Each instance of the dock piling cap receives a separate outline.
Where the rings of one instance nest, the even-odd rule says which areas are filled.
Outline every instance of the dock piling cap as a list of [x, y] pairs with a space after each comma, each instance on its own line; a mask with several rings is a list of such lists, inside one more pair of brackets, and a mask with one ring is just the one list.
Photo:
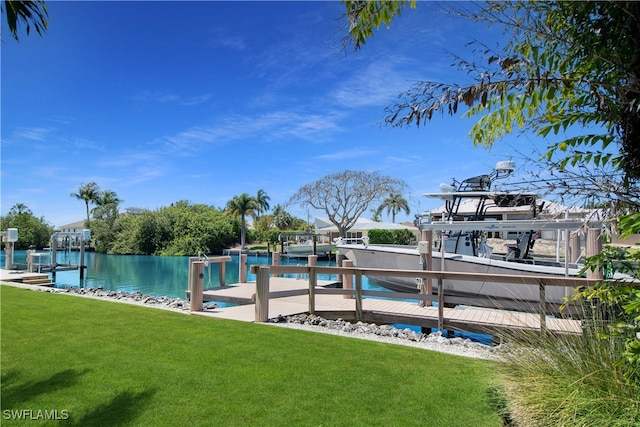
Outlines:
[[8, 228], [6, 233], [6, 237], [5, 237], [7, 242], [14, 242], [18, 241], [18, 229], [16, 228]]

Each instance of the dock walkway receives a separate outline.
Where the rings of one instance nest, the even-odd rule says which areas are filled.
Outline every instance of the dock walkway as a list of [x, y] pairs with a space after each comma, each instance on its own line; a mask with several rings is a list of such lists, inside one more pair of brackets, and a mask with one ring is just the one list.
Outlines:
[[[541, 323], [539, 314], [465, 306], [459, 306], [455, 308], [444, 308], [445, 329], [494, 334], [506, 329], [518, 329], [541, 330]], [[420, 306], [417, 301], [408, 301], [388, 300], [377, 298], [362, 298], [362, 321], [376, 323], [392, 323], [409, 324], [429, 328], [438, 328], [439, 311], [437, 306]], [[191, 313], [200, 316], [250, 322], [256, 321], [256, 307], [255, 303], [256, 281], [215, 289], [207, 290], [202, 293], [206, 301], [228, 302], [242, 305], [195, 311]], [[308, 280], [274, 277], [270, 279], [268, 307], [269, 318], [299, 314], [309, 312]], [[333, 283], [319, 280], [315, 290], [313, 313], [328, 319], [341, 318], [347, 320], [355, 320], [356, 306], [356, 299], [340, 294], [333, 294], [329, 287]], [[577, 320], [563, 319], [548, 317], [544, 328], [551, 332], [578, 334], [582, 332], [581, 322]], [[342, 289], [333, 291], [344, 293]]]
[[13, 282], [22, 283], [30, 285], [49, 286], [54, 286], [50, 279], [48, 275], [43, 273], [37, 273], [29, 272], [21, 270], [14, 270], [0, 269], [0, 282]]
[[[235, 304], [242, 304], [242, 305], [255, 303], [256, 282], [250, 282], [248, 283], [238, 283], [227, 286], [210, 289], [203, 291], [203, 301], [207, 302], [211, 301]], [[295, 279], [289, 278], [273, 277], [270, 281], [270, 292], [283, 296], [283, 292], [293, 292], [295, 293], [308, 290], [309, 284], [308, 279]], [[317, 288], [336, 287], [338, 282], [325, 280], [317, 280]], [[187, 297], [190, 297], [190, 292], [187, 290]]]

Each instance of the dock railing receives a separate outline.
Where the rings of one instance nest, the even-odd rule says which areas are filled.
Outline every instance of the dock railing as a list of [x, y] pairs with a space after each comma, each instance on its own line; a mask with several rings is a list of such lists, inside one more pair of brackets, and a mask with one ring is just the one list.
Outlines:
[[[266, 322], [269, 318], [269, 298], [309, 294], [308, 313], [316, 314], [316, 295], [323, 294], [343, 295], [355, 299], [355, 321], [364, 320], [363, 305], [364, 296], [392, 299], [413, 300], [429, 303], [436, 301], [438, 304], [438, 317], [437, 326], [439, 330], [447, 329], [444, 311], [446, 304], [455, 302], [456, 297], [446, 295], [442, 283], [448, 279], [471, 281], [486, 281], [524, 285], [537, 285], [539, 292], [538, 310], [541, 330], [545, 332], [547, 315], [546, 289], [550, 286], [579, 287], [594, 285], [598, 280], [584, 278], [483, 274], [422, 270], [406, 270], [342, 267], [302, 266], [274, 266], [252, 265], [251, 272], [256, 275], [255, 322]], [[428, 280], [432, 278], [437, 286], [437, 294], [408, 293], [366, 290], [362, 288], [362, 275], [405, 277]], [[271, 276], [283, 274], [309, 274], [309, 288], [297, 291], [269, 292], [269, 280]], [[354, 280], [354, 289], [326, 288], [316, 288], [317, 274], [341, 275], [345, 278], [352, 276]]]
[[204, 270], [205, 266], [211, 269], [211, 264], [219, 264], [219, 286], [225, 286], [226, 264], [232, 260], [232, 256], [217, 256], [209, 257], [206, 255], [202, 255], [197, 257], [189, 257], [188, 276], [188, 284], [187, 288], [191, 293], [191, 295], [199, 295], [199, 298], [191, 297], [190, 300], [190, 311], [200, 311], [203, 307], [203, 302], [202, 297], [204, 281]]

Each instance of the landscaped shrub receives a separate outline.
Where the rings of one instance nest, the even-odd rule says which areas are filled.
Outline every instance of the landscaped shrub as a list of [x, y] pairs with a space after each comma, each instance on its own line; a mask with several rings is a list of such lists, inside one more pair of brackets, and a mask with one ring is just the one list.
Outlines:
[[371, 229], [368, 234], [370, 244], [390, 244], [407, 245], [411, 244], [413, 240], [415, 240], [414, 236], [412, 232], [406, 229], [395, 230], [375, 229]]

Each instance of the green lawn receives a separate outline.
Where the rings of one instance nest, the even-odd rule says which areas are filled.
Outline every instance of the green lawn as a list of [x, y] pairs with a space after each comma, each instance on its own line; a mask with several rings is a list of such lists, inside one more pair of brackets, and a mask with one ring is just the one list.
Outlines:
[[[399, 426], [501, 426], [501, 418], [490, 402], [495, 362], [476, 360], [406, 347], [262, 325], [205, 318], [149, 308], [0, 286], [1, 314], [2, 425], [145, 426]], [[53, 410], [66, 419], [57, 421], [8, 419], [18, 413], [33, 418], [51, 416]]]

